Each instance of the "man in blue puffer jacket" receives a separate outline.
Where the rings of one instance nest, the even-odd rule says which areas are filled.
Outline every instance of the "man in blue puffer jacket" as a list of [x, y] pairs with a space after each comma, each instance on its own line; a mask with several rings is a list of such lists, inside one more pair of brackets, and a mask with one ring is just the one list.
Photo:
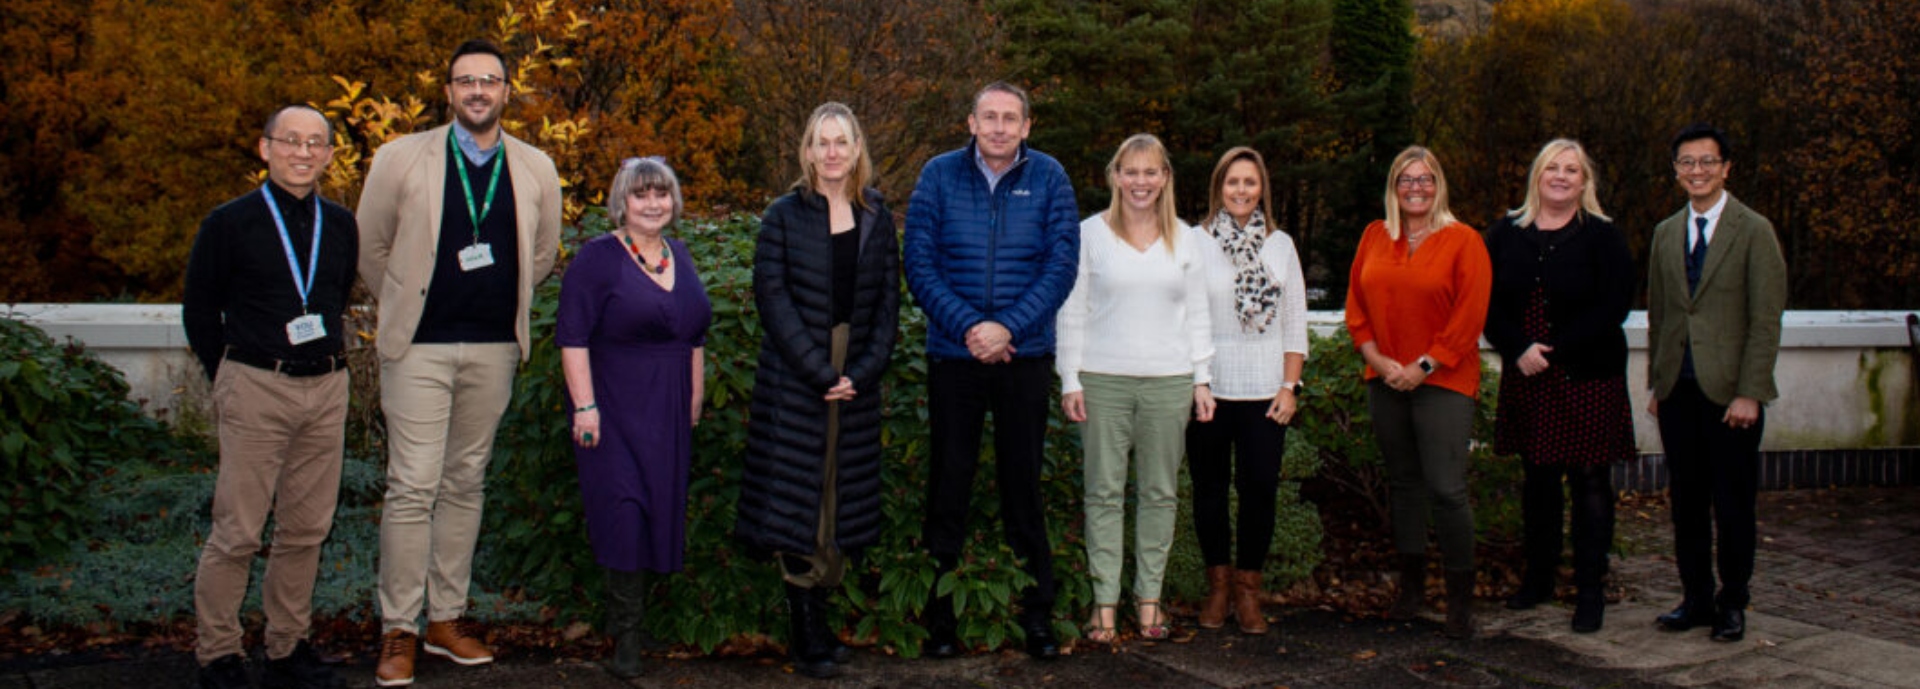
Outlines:
[[[926, 164], [911, 196], [904, 234], [904, 264], [910, 290], [928, 319], [928, 398], [932, 450], [923, 538], [943, 574], [954, 569], [960, 556], [985, 417], [991, 411], [996, 422], [995, 451], [1003, 525], [1010, 545], [1036, 583], [1021, 593], [1020, 623], [1029, 654], [1040, 659], [1056, 658], [1059, 649], [1051, 628], [1055, 586], [1040, 481], [1053, 366], [1055, 317], [1077, 275], [1079, 213], [1066, 171], [1054, 158], [1024, 146], [1031, 123], [1028, 96], [1017, 86], [998, 81], [977, 92], [967, 121], [973, 139], [967, 147], [937, 156]], [[961, 651], [951, 599], [931, 595], [923, 618], [930, 634], [922, 650], [928, 657], [952, 657]]]

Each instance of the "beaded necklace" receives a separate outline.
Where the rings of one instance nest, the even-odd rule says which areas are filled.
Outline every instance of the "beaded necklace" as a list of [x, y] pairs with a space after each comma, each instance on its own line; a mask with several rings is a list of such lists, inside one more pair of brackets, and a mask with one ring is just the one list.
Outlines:
[[630, 233], [623, 233], [623, 242], [643, 270], [658, 275], [664, 274], [670, 266], [670, 248], [662, 238], [661, 257], [657, 267], [649, 266], [647, 261], [642, 252]]

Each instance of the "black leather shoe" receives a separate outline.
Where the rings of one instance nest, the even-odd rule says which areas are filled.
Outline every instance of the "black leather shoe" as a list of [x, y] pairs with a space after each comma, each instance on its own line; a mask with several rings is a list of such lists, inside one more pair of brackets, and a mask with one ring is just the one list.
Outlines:
[[1039, 660], [1053, 660], [1058, 658], [1060, 654], [1059, 645], [1051, 629], [1050, 620], [1039, 620], [1027, 622], [1022, 625], [1025, 636], [1025, 645], [1027, 653], [1032, 657]]
[[253, 685], [244, 660], [240, 654], [229, 654], [216, 659], [198, 670], [198, 689], [250, 689]]
[[273, 689], [344, 689], [344, 682], [325, 664], [307, 641], [301, 640], [287, 657], [276, 659], [269, 659], [266, 663], [264, 686]]
[[1713, 625], [1710, 638], [1714, 641], [1721, 642], [1735, 642], [1743, 640], [1745, 628], [1743, 610], [1735, 609], [1723, 611]]
[[922, 642], [922, 657], [937, 659], [945, 659], [958, 657], [961, 653], [960, 643], [954, 631], [950, 629], [935, 629], [930, 631], [930, 636]]
[[1662, 631], [1676, 632], [1686, 631], [1697, 627], [1717, 624], [1717, 620], [1711, 605], [1702, 605], [1684, 600], [1680, 605], [1670, 612], [1659, 616], [1656, 621]]

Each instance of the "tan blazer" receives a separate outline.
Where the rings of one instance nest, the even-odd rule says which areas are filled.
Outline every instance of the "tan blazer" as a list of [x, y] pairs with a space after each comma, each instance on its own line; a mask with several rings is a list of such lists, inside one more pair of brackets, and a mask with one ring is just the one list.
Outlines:
[[[378, 302], [377, 350], [385, 361], [402, 358], [416, 332], [430, 286], [444, 211], [449, 124], [393, 140], [377, 150], [363, 188], [357, 212], [360, 234], [359, 275]], [[519, 308], [515, 326], [523, 362], [530, 353], [529, 312], [534, 286], [552, 272], [557, 253], [562, 212], [560, 184], [553, 161], [540, 150], [501, 131], [514, 195], [518, 233]]]
[[1649, 251], [1648, 339], [1649, 383], [1658, 399], [1666, 399], [1679, 379], [1685, 349], [1691, 342], [1696, 379], [1702, 392], [1717, 405], [1729, 405], [1735, 397], [1747, 397], [1763, 403], [1778, 397], [1773, 372], [1779, 348], [1782, 316], [1786, 302], [1786, 266], [1772, 223], [1729, 195], [1710, 242], [1698, 288], [1689, 294], [1685, 267], [1690, 215], [1685, 208], [1657, 225]]

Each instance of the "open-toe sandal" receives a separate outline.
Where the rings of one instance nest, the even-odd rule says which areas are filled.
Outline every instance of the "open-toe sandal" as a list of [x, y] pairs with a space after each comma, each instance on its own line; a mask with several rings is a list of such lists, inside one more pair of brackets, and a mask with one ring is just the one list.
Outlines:
[[1138, 604], [1137, 617], [1140, 638], [1151, 640], [1164, 640], [1170, 637], [1171, 631], [1168, 618], [1159, 600], [1140, 600]]
[[1112, 604], [1103, 604], [1095, 606], [1092, 618], [1088, 621], [1084, 638], [1090, 642], [1099, 644], [1108, 645], [1115, 643], [1118, 638], [1116, 628], [1116, 606]]

